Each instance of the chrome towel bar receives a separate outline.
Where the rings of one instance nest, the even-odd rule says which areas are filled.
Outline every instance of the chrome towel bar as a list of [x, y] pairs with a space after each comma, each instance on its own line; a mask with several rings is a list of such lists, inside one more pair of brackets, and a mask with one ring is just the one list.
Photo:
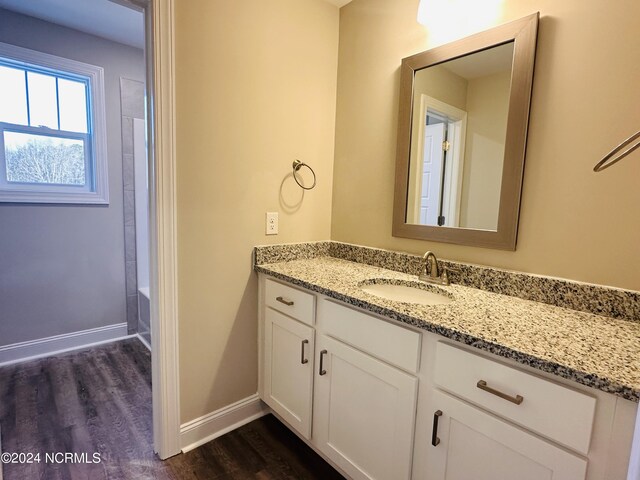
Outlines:
[[596, 164], [593, 169], [594, 172], [599, 172], [613, 165], [640, 147], [640, 131], [625, 140], [613, 149]]

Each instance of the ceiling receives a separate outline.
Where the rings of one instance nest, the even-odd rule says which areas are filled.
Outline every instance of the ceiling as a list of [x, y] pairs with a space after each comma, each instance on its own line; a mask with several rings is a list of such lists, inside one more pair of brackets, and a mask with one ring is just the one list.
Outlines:
[[143, 13], [123, 6], [108, 0], [11, 0], [0, 0], [0, 7], [94, 35], [138, 48], [144, 48], [144, 24]]
[[514, 44], [515, 43], [512, 42], [468, 55], [440, 64], [444, 68], [463, 78], [472, 79], [492, 75], [497, 73], [511, 71], [513, 58]]
[[[142, 12], [131, 9], [118, 4], [121, 0], [39, 0], [35, 1], [15, 0], [0, 0], [0, 7], [94, 35], [138, 48], [144, 48], [144, 21]], [[353, 0], [324, 0], [340, 8]]]

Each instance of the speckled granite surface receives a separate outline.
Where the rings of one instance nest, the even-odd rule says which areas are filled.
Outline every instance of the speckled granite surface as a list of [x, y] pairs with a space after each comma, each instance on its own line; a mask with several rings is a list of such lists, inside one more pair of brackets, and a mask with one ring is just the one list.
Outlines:
[[[542, 276], [444, 260], [439, 260], [440, 264], [459, 270], [450, 273], [449, 277], [452, 283], [471, 287], [487, 291], [609, 317], [640, 322], [640, 292], [625, 290]], [[255, 247], [255, 265], [275, 263], [297, 259], [327, 256], [384, 268], [414, 275], [418, 275], [423, 267], [422, 256], [331, 241], [291, 244], [285, 244]]]
[[403, 322], [552, 374], [638, 402], [640, 397], [640, 323], [577, 311], [458, 285], [439, 287], [425, 285], [425, 289], [444, 289], [455, 301], [445, 305], [425, 306], [390, 301], [363, 292], [359, 285], [374, 278], [401, 282], [415, 282], [415, 276], [362, 263], [357, 263], [330, 256], [310, 256], [301, 260], [292, 260], [254, 266], [257, 271], [398, 321]]
[[282, 244], [259, 246], [254, 248], [254, 264], [257, 265], [281, 262], [293, 260], [314, 258], [321, 256], [330, 256], [330, 246], [332, 242], [326, 241], [320, 242], [295, 243], [287, 244]]

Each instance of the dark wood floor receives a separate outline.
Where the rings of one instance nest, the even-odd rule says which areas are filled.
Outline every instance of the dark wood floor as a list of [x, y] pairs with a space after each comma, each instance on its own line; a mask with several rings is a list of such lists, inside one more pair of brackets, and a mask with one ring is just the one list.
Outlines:
[[266, 479], [291, 480], [345, 480], [342, 476], [270, 414], [185, 454], [174, 457], [167, 461], [175, 478], [189, 480], [215, 479], [219, 480]]
[[[130, 339], [89, 349], [0, 368], [0, 426], [2, 452], [40, 453], [40, 463], [4, 465], [4, 480], [45, 479], [123, 479], [230, 480], [253, 479], [330, 480], [343, 478], [285, 427], [271, 415], [259, 419], [196, 449], [162, 462], [152, 452], [151, 368], [150, 353], [137, 339]], [[100, 455], [100, 463], [47, 463], [45, 454], [55, 452], [84, 454], [90, 461], [95, 453]]]

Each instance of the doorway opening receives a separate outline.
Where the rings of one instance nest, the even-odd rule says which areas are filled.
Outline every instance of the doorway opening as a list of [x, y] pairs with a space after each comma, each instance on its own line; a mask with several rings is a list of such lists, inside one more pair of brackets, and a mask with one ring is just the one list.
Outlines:
[[[151, 52], [145, 50], [150, 43], [150, 13], [143, 2], [120, 0], [44, 0], [40, 2], [0, 0], [1, 17], [0, 42], [25, 50], [97, 67], [102, 70], [102, 85], [95, 85], [74, 71], [66, 71], [64, 61], [59, 68], [30, 57], [3, 66], [15, 74], [21, 64], [26, 79], [24, 93], [27, 120], [0, 117], [3, 132], [13, 129], [41, 140], [41, 146], [69, 137], [82, 150], [72, 163], [69, 145], [62, 161], [83, 168], [78, 178], [89, 193], [106, 186], [107, 196], [100, 202], [36, 201], [0, 202], [0, 216], [17, 226], [20, 220], [28, 223], [0, 239], [3, 258], [11, 264], [0, 277], [1, 288], [13, 303], [2, 301], [0, 327], [0, 365], [15, 367], [42, 358], [73, 355], [77, 349], [98, 352], [97, 344], [109, 342], [129, 345], [134, 341], [150, 350], [153, 300], [151, 296], [155, 265], [149, 246], [155, 241], [149, 227], [149, 211], [154, 212], [153, 183], [148, 180], [154, 171], [149, 145], [148, 105], [151, 100]], [[84, 100], [76, 98], [75, 105], [86, 105], [69, 118], [74, 103], [68, 100], [69, 82], [83, 85]], [[104, 119], [98, 118], [100, 102], [93, 93], [104, 88]], [[55, 95], [47, 97], [46, 85], [39, 89], [37, 79], [54, 84]], [[84, 111], [87, 119], [84, 129], [77, 126], [78, 113]], [[63, 184], [66, 195], [77, 186], [56, 180], [50, 184]], [[55, 125], [40, 121], [37, 115], [54, 118]], [[20, 178], [19, 187], [37, 181]], [[106, 152], [103, 156], [92, 157], [100, 148]], [[151, 417], [151, 399], [144, 408]], [[101, 120], [104, 125], [104, 137], [99, 138]], [[2, 427], [3, 440], [11, 433]], [[0, 146], [6, 154], [6, 142], [2, 141]], [[149, 435], [154, 422], [149, 417]], [[99, 161], [106, 167], [101, 171]]]
[[407, 217], [414, 224], [454, 227], [459, 226], [465, 154], [465, 138], [467, 119], [467, 112], [439, 100], [423, 94], [416, 106], [417, 114], [420, 120], [416, 141], [416, 155], [412, 155], [410, 173], [410, 194], [407, 198], [414, 199], [408, 204]]

